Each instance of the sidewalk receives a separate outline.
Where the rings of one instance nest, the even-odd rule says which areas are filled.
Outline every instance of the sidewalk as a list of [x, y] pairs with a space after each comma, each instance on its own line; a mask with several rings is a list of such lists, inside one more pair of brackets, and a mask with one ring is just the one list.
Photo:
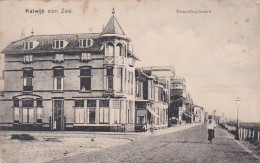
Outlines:
[[166, 129], [154, 130], [152, 134], [152, 132], [148, 130], [144, 133], [143, 134], [143, 135], [150, 136], [156, 136], [168, 134], [183, 130], [189, 129], [189, 128], [197, 126], [203, 124], [201, 123], [195, 123], [193, 124], [188, 124], [180, 125], [172, 127]]
[[42, 135], [49, 136], [63, 136], [69, 134], [78, 135], [76, 134], [83, 135], [123, 135], [142, 135], [153, 136], [166, 134], [178, 131], [187, 129], [201, 124], [202, 123], [197, 123], [193, 124], [188, 124], [176, 126], [165, 129], [154, 130], [154, 133], [151, 133], [150, 130], [148, 130], [144, 133], [145, 132], [129, 132], [123, 133], [125, 132], [97, 132], [79, 131], [0, 131], [0, 136], [3, 135], [9, 135], [9, 136], [13, 134], [29, 134], [33, 136], [44, 136]]

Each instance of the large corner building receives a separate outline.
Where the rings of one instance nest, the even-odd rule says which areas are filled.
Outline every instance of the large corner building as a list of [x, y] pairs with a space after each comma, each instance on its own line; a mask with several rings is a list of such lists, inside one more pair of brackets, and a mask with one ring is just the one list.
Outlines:
[[5, 55], [4, 80], [4, 91], [0, 98], [0, 111], [2, 115], [0, 118], [1, 127], [11, 127], [15, 129], [67, 130], [92, 130], [115, 131], [134, 131], [135, 125], [135, 71], [134, 64], [137, 58], [132, 52], [129, 44], [131, 40], [127, 37], [118, 22], [113, 11], [113, 15], [101, 33], [64, 34], [56, 35], [35, 35], [13, 42], [1, 52]]

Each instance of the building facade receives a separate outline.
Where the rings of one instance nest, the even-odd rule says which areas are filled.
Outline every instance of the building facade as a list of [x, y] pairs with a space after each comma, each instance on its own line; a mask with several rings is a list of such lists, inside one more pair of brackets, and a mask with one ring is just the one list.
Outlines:
[[158, 129], [167, 128], [168, 124], [168, 95], [169, 93], [167, 87], [166, 88], [167, 82], [163, 79], [161, 79], [157, 76], [153, 75], [152, 76], [150, 72], [146, 71], [146, 74], [143, 70], [143, 68], [137, 68], [136, 71], [136, 98], [135, 102], [136, 114], [136, 131], [141, 131], [144, 127], [147, 129], [153, 128], [154, 129]]
[[4, 114], [0, 118], [0, 123], [2, 127], [11, 127], [15, 129], [68, 130], [89, 130], [118, 131], [134, 131], [135, 115], [135, 69], [134, 65], [137, 58], [131, 50], [130, 45], [131, 40], [127, 37], [119, 24], [113, 12], [113, 15], [101, 33], [66, 34], [54, 35], [35, 35], [13, 42], [1, 52], [5, 55], [4, 80], [4, 91], [0, 99], [0, 112]]

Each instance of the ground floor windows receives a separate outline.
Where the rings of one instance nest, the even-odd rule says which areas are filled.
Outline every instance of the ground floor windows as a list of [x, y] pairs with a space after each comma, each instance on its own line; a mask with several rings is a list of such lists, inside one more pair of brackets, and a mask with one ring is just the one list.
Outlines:
[[99, 108], [100, 106], [99, 111], [99, 122], [102, 124], [109, 123], [109, 100], [100, 100], [99, 103]]
[[17, 123], [19, 122], [19, 117], [20, 119], [19, 112], [19, 108], [15, 107], [14, 110], [14, 122]]
[[96, 109], [94, 108], [90, 108], [89, 111], [89, 122], [90, 124], [94, 124], [96, 122], [95, 119], [96, 113]]
[[85, 119], [84, 116], [85, 118], [84, 113], [84, 108], [75, 108], [75, 123], [84, 123], [85, 122], [84, 119]]
[[120, 109], [113, 109], [112, 113], [113, 111], [113, 123], [115, 124], [119, 124], [120, 122]]
[[102, 124], [109, 123], [109, 108], [107, 107], [108, 108], [100, 107], [100, 111], [99, 115], [100, 115], [99, 119], [101, 124], [104, 123]]
[[42, 107], [38, 107], [37, 110], [37, 114], [36, 115], [37, 119], [37, 123], [42, 123], [42, 116], [43, 108]]
[[43, 106], [42, 99], [34, 99], [26, 98], [24, 99], [14, 99], [13, 104], [13, 110], [14, 108], [13, 115], [14, 115], [13, 118], [14, 123], [42, 123]]
[[34, 109], [32, 108], [24, 108], [21, 110], [23, 110], [22, 114], [23, 112], [22, 121], [24, 123], [34, 123]]

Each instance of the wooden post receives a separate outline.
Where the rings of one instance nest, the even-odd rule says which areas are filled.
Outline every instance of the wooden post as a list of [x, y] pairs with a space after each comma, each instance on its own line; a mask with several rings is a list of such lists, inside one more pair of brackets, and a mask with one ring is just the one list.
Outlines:
[[245, 135], [243, 136], [245, 140], [246, 138], [246, 129], [244, 127], [243, 131], [244, 129], [244, 133], [243, 134]]

